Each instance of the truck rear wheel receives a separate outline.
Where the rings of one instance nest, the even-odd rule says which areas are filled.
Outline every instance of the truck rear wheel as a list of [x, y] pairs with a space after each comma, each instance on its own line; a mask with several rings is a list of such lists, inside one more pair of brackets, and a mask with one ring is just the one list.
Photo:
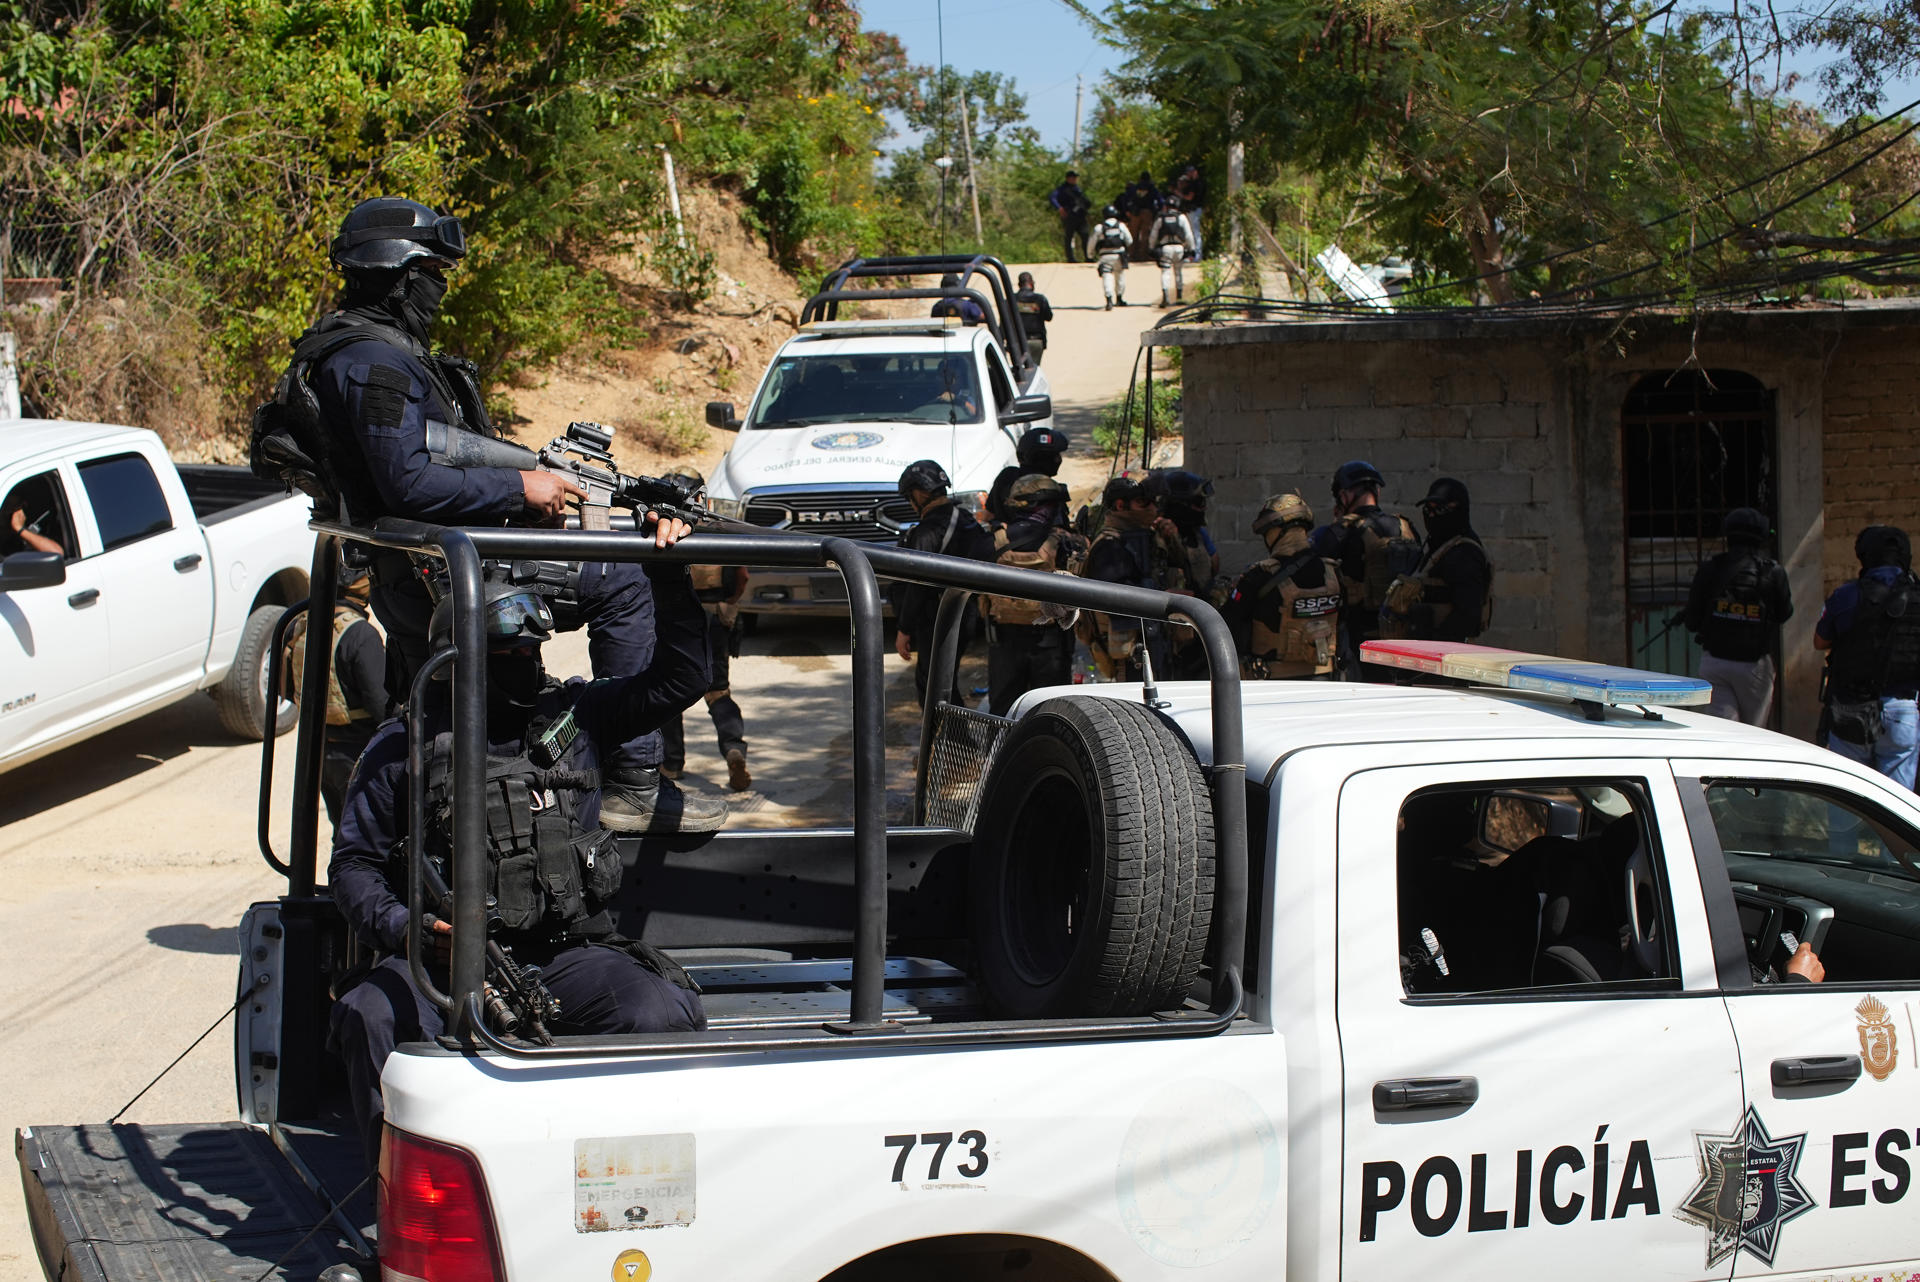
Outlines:
[[[252, 611], [243, 628], [232, 667], [212, 692], [222, 728], [245, 739], [261, 740], [266, 720], [267, 665], [272, 633], [285, 607], [267, 604]], [[277, 736], [293, 728], [298, 716], [298, 705], [282, 697], [276, 711], [273, 733]]]
[[1017, 1019], [1142, 1014], [1180, 1006], [1197, 977], [1210, 925], [1214, 868], [1214, 834], [1210, 792], [1189, 744], [1165, 717], [1138, 704], [1103, 698], [1069, 697], [1048, 700], [1021, 719], [1002, 746], [983, 789], [970, 875], [971, 929], [982, 980], [998, 1009]]

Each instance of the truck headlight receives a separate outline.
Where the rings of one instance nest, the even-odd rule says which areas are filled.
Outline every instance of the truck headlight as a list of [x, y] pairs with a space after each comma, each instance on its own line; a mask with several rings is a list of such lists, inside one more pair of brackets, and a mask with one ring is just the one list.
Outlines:
[[985, 506], [988, 491], [982, 490], [954, 491], [950, 493], [950, 498], [954, 505], [970, 513], [980, 524], [986, 524], [989, 519]]
[[716, 497], [710, 496], [707, 500], [707, 505], [715, 515], [728, 519], [739, 520], [744, 519], [745, 500]]

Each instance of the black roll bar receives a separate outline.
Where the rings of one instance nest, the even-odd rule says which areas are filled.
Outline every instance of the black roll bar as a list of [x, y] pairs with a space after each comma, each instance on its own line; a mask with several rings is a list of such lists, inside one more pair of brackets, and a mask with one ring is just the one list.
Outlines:
[[[301, 682], [303, 714], [296, 725], [294, 777], [288, 866], [289, 895], [298, 899], [313, 896], [317, 883], [318, 847], [318, 820], [326, 725], [324, 716], [307, 715], [314, 709], [324, 709], [332, 662], [332, 646], [312, 636], [312, 621], [309, 617], [309, 643], [306, 647]], [[325, 537], [316, 540], [310, 572], [309, 602], [320, 601], [329, 621], [338, 592], [338, 539]], [[276, 702], [268, 704], [267, 742], [271, 744]]]
[[[906, 299], [926, 297], [970, 297], [998, 321], [996, 328], [1018, 375], [1026, 376], [1032, 369], [1022, 315], [1013, 304], [1014, 290], [1012, 279], [1003, 262], [990, 254], [899, 256], [851, 259], [833, 270], [803, 308], [801, 322], [838, 319], [838, 302], [874, 299]], [[951, 272], [959, 276], [959, 289], [906, 289], [861, 290], [849, 288], [849, 281], [863, 278], [942, 274]], [[975, 272], [985, 277], [994, 302], [990, 308], [985, 298], [965, 286]]]
[[[1166, 1036], [1218, 1032], [1239, 1010], [1246, 921], [1246, 817], [1237, 656], [1221, 616], [1203, 601], [1167, 593], [853, 541], [802, 534], [697, 533], [664, 550], [633, 534], [629, 517], [611, 531], [457, 528], [387, 518], [369, 530], [314, 522], [323, 544], [342, 539], [435, 556], [446, 562], [453, 600], [453, 957], [449, 991], [452, 1035], [519, 1057], [668, 1054], [733, 1047], [790, 1047], [811, 1040], [805, 1031], [755, 1040], [699, 1034], [685, 1046], [673, 1040], [569, 1039], [565, 1047], [518, 1047], [491, 1034], [480, 1015], [485, 966], [485, 845], [483, 793], [485, 762], [484, 636], [479, 605], [482, 560], [615, 561], [838, 569], [846, 585], [853, 626], [855, 895], [860, 909], [854, 948], [851, 1020], [824, 1028], [827, 1039], [955, 1043], [1048, 1040], [1074, 1036]], [[1144, 618], [1184, 618], [1199, 630], [1208, 655], [1214, 696], [1212, 785], [1216, 820], [1216, 904], [1212, 935], [1215, 1000], [1211, 1013], [1102, 1020], [950, 1025], [914, 1031], [882, 1019], [887, 931], [884, 699], [884, 648], [878, 576], [951, 590], [940, 612], [951, 628], [970, 593], [989, 592]], [[307, 690], [314, 690], [315, 653], [325, 658], [326, 647], [308, 646]], [[418, 887], [409, 882], [410, 909], [418, 906]], [[310, 858], [315, 816], [306, 815]]]
[[407, 876], [408, 936], [406, 950], [410, 974], [418, 990], [443, 1012], [451, 1015], [453, 1000], [434, 985], [425, 968], [418, 923], [423, 921], [424, 876], [421, 862], [430, 855], [426, 842], [427, 820], [426, 756], [429, 743], [425, 725], [426, 693], [437, 672], [457, 659], [457, 650], [448, 647], [430, 656], [416, 675], [410, 690], [407, 708], [408, 746], [407, 769], [409, 811], [406, 831], [409, 855]]
[[307, 612], [310, 601], [302, 600], [288, 606], [276, 623], [269, 644], [260, 779], [257, 797], [257, 845], [264, 860], [279, 875], [292, 879], [293, 867], [278, 857], [272, 849], [270, 833], [277, 716], [277, 708], [281, 692], [281, 670], [285, 658], [286, 634], [293, 620]]

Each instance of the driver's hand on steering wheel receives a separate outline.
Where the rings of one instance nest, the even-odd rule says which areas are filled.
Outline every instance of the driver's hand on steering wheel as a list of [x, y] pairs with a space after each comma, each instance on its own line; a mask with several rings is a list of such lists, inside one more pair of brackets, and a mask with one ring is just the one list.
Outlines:
[[1823, 982], [1826, 970], [1809, 942], [1802, 942], [1786, 964], [1784, 978], [1788, 982], [1804, 982], [1817, 984]]

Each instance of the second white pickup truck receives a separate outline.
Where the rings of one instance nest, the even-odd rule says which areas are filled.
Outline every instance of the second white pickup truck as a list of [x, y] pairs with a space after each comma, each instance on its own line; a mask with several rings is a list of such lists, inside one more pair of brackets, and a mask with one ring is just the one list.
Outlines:
[[[266, 647], [282, 608], [306, 596], [312, 546], [309, 499], [285, 494], [239, 467], [175, 466], [156, 434], [134, 428], [49, 420], [0, 420], [0, 772], [18, 766], [202, 689], [212, 693], [227, 731], [257, 740], [265, 729]], [[275, 715], [277, 733], [292, 727], [295, 707], [284, 701]]]

